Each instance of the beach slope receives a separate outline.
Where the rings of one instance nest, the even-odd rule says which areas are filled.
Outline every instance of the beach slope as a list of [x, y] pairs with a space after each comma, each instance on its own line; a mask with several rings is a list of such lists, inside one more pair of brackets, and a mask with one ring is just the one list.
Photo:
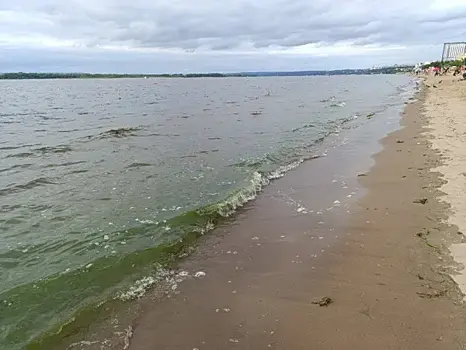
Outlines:
[[[349, 206], [348, 217], [339, 221], [333, 216], [331, 231], [337, 239], [315, 253], [308, 237], [327, 240], [328, 236], [313, 236], [321, 222], [301, 222], [293, 216], [250, 222], [246, 218], [224, 236], [205, 246], [185, 267], [203, 269], [208, 275], [201, 284], [196, 281], [184, 283], [179, 295], [167, 302], [153, 304], [153, 300], [146, 301], [143, 312], [135, 326], [130, 349], [256, 349], [265, 348], [288, 349], [458, 349], [466, 347], [463, 296], [453, 278], [455, 263], [449, 253], [449, 246], [462, 240], [457, 227], [462, 222], [454, 219], [449, 224], [450, 205], [442, 200], [442, 191], [456, 193], [450, 187], [461, 175], [452, 173], [451, 162], [461, 162], [460, 154], [449, 154], [450, 161], [439, 150], [447, 151], [453, 142], [461, 149], [461, 135], [440, 135], [440, 129], [451, 127], [453, 120], [444, 120], [446, 113], [456, 108], [458, 91], [466, 91], [466, 85], [453, 81], [444, 82], [441, 89], [432, 87], [433, 82], [428, 81], [414, 102], [407, 105], [402, 118], [402, 128], [382, 140], [383, 150], [375, 155], [375, 165], [365, 174], [354, 175], [366, 190], [365, 195]], [[464, 200], [458, 196], [452, 198], [448, 194], [446, 199], [451, 201], [455, 217], [464, 217]], [[269, 237], [277, 235], [282, 231], [289, 244], [277, 244]], [[300, 196], [315, 195], [315, 190], [303, 187]], [[302, 235], [291, 235], [301, 229]], [[305, 166], [296, 173], [307, 171]], [[269, 210], [273, 212], [273, 205], [269, 204]]]

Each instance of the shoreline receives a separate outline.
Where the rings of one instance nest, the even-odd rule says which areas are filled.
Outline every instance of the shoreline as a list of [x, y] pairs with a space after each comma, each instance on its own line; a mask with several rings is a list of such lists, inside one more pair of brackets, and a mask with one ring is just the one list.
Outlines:
[[[173, 265], [164, 261], [161, 262], [164, 268], [160, 271], [157, 263], [152, 270], [151, 266], [148, 264], [148, 269], [145, 270], [141, 268], [139, 262], [147, 259], [149, 257], [159, 253], [159, 252], [156, 248], [154, 252], [152, 249], [146, 249], [137, 253], [125, 256], [123, 260], [121, 258], [115, 257], [116, 263], [112, 263], [111, 267], [115, 273], [108, 274], [109, 270], [105, 271], [96, 264], [88, 271], [84, 270], [84, 276], [93, 282], [88, 289], [83, 289], [84, 293], [75, 286], [73, 294], [78, 298], [74, 298], [77, 302], [82, 296], [82, 305], [89, 305], [90, 307], [81, 308], [76, 312], [72, 312], [73, 319], [62, 316], [63, 322], [55, 322], [56, 326], [47, 331], [40, 336], [40, 338], [35, 338], [39, 341], [43, 342], [42, 346], [51, 346], [54, 342], [54, 338], [60, 341], [60, 339], [65, 339], [65, 341], [76, 332], [77, 328], [82, 328], [86, 322], [91, 323], [95, 320], [107, 314], [105, 310], [109, 308], [112, 309], [115, 303], [111, 300], [115, 297], [125, 299], [135, 299], [141, 296], [146, 288], [150, 289], [155, 286], [156, 290], [158, 287], [159, 277], [171, 279], [173, 273], [176, 273], [177, 264]], [[405, 101], [411, 94], [409, 90], [409, 85], [412, 85], [412, 80], [405, 77], [393, 77], [383, 78], [375, 77], [362, 79], [363, 83], [367, 79], [369, 84], [361, 87], [361, 92], [366, 91], [370, 94], [368, 87], [373, 86], [385, 85], [387, 83], [387, 94], [382, 94], [381, 97], [385, 102], [376, 103], [378, 100], [358, 103], [355, 103], [353, 107], [350, 103], [349, 108], [337, 108], [341, 113], [336, 113], [332, 112], [334, 108], [344, 106], [330, 106], [330, 112], [338, 118], [335, 127], [330, 129], [332, 130], [340, 131], [344, 134], [353, 134], [353, 130], [359, 130], [359, 125], [364, 124], [377, 125], [381, 121], [385, 120], [385, 116], [379, 118], [379, 114], [383, 114], [386, 108], [393, 110], [395, 108], [398, 110], [403, 107], [403, 103], [401, 101]], [[119, 276], [119, 278], [129, 277], [125, 285], [120, 288], [114, 288], [115, 293], [113, 294], [95, 293], [96, 297], [100, 295], [104, 296], [108, 295], [107, 299], [109, 303], [100, 304], [101, 298], [94, 303], [85, 304], [86, 300], [86, 290], [91, 290], [93, 285], [95, 286], [99, 285], [101, 288], [106, 286], [105, 282], [110, 280], [107, 275]], [[306, 179], [302, 179], [294, 177], [293, 178], [298, 181], [277, 179], [277, 186], [280, 187], [280, 183], [291, 188], [296, 185], [302, 184], [306, 184]], [[324, 150], [330, 139], [334, 139], [334, 136], [329, 136], [327, 132], [325, 140], [319, 139], [317, 154]], [[290, 221], [292, 215], [290, 214], [296, 215], [298, 209], [303, 209], [301, 208], [296, 208], [289, 212], [289, 206], [283, 208], [285, 213], [284, 217], [286, 222]], [[262, 211], [267, 211], [268, 205], [265, 201], [257, 202], [253, 201], [245, 210], [249, 210], [250, 208], [255, 206], [262, 207]], [[326, 174], [330, 172], [334, 169], [338, 170], [340, 160], [334, 162], [334, 166], [326, 167], [331, 171], [321, 171], [319, 177], [325, 178]], [[327, 164], [331, 161], [332, 157], [327, 157], [328, 160], [314, 160], [308, 164], [318, 161], [315, 166], [319, 167], [323, 164]], [[373, 118], [363, 118], [367, 114], [365, 110], [375, 110], [377, 111], [377, 115]], [[388, 87], [389, 86], [394, 86], [388, 82], [394, 81], [392, 80], [399, 81], [402, 85], [396, 89]], [[319, 101], [319, 105], [327, 102], [320, 97], [315, 97], [316, 101]], [[18, 305], [23, 305], [23, 309], [27, 309], [27, 303], [21, 303], [18, 301], [14, 303]], [[52, 300], [57, 298], [53, 296], [55, 293], [47, 293], [50, 297], [46, 300]], [[311, 130], [308, 134], [311, 141], [315, 133]], [[309, 181], [317, 184], [320, 179], [307, 179]], [[34, 341], [34, 344], [31, 344], [31, 349], [41, 345]], [[320, 200], [316, 200], [315, 203], [309, 203], [312, 205], [320, 205]], [[296, 174], [301, 174], [306, 177], [306, 171], [300, 171]], [[231, 223], [236, 224], [236, 220], [230, 220], [229, 218], [227, 225]], [[305, 166], [308, 168], [313, 172], [314, 165]], [[127, 318], [122, 316], [122, 322], [128, 322]], [[297, 199], [293, 193], [290, 193], [289, 197]], [[63, 315], [59, 312], [54, 312], [51, 310], [54, 315]], [[293, 134], [294, 138], [299, 139], [299, 134]], [[286, 100], [287, 104], [292, 102], [293, 98]], [[357, 106], [361, 106], [361, 111], [353, 108]], [[282, 215], [281, 210], [277, 210], [277, 215]], [[248, 225], [254, 224], [253, 220], [249, 220]], [[322, 192], [322, 198], [329, 195]], [[397, 113], [392, 113], [396, 116], [393, 118], [398, 120]], [[165, 248], [161, 246], [160, 250], [166, 252]], [[375, 138], [371, 133], [369, 136], [370, 139]], [[382, 125], [380, 129], [385, 130], [385, 125]], [[360, 118], [352, 117], [354, 115], [358, 115], [362, 118]], [[403, 100], [401, 100], [395, 96], [401, 96]], [[152, 227], [147, 227], [148, 230], [155, 229]], [[325, 118], [326, 113], [323, 113], [323, 120]], [[267, 148], [268, 142], [263, 143]], [[239, 212], [244, 213], [243, 209], [239, 210]], [[137, 303], [130, 302], [127, 304], [135, 304]], [[374, 132], [378, 132], [377, 128], [375, 128]], [[149, 248], [153, 245], [149, 242]], [[47, 288], [41, 288], [46, 292]], [[350, 119], [352, 120], [347, 123], [345, 122]], [[344, 198], [350, 194], [346, 193]], [[68, 293], [61, 293], [61, 295], [65, 295]], [[284, 197], [279, 200], [286, 200]], [[335, 84], [339, 80], [334, 80]], [[84, 281], [84, 279], [79, 278], [79, 280]], [[376, 93], [375, 95], [380, 95], [380, 93]], [[152, 259], [149, 263], [155, 261]], [[108, 239], [112, 236], [109, 234]], [[411, 80], [411, 84], [407, 82]], [[365, 94], [361, 94], [362, 98]], [[258, 223], [261, 222], [260, 217]], [[221, 230], [217, 230], [217, 232], [221, 232]], [[186, 252], [182, 251], [182, 255]], [[175, 271], [171, 270], [175, 267]], [[103, 273], [95, 273], [97, 272], [105, 272]], [[99, 311], [103, 309], [103, 313]], [[117, 332], [123, 331], [119, 329]], [[124, 261], [124, 264], [119, 263]], [[88, 269], [87, 264], [85, 269]], [[101, 339], [108, 339], [105, 337]], [[126, 304], [122, 307], [125, 308]], [[351, 82], [353, 79], [349, 79]], [[111, 222], [115, 222], [113, 219]], [[317, 221], [315, 224], [319, 224]], [[333, 198], [332, 203], [335, 198]], [[190, 240], [188, 236], [188, 241]]]
[[[181, 349], [241, 349], [275, 348], [279, 349], [336, 348], [374, 349], [382, 344], [388, 349], [458, 348], [463, 343], [462, 296], [457, 286], [449, 276], [453, 262], [449, 255], [444, 232], [457, 236], [456, 227], [436, 223], [446, 220], [447, 205], [437, 200], [442, 182], [439, 174], [431, 171], [440, 165], [442, 160], [439, 154], [430, 148], [431, 137], [424, 131], [430, 119], [422, 114], [427, 93], [425, 89], [416, 96], [419, 100], [406, 106], [401, 123], [402, 128], [383, 138], [380, 146], [354, 143], [344, 144], [331, 155], [306, 164], [269, 186], [254, 203], [246, 205], [232, 225], [222, 225], [214, 233], [203, 239], [196, 252], [180, 265], [181, 273], [170, 277], [177, 293], [155, 289], [134, 304], [121, 322], [89, 326], [89, 339], [72, 345], [88, 349], [99, 348], [103, 343], [98, 340], [118, 327], [124, 337], [107, 348], [142, 350], [156, 348]], [[332, 303], [324, 308], [312, 303], [331, 297]], [[371, 167], [367, 159], [375, 151], [375, 165]], [[329, 174], [329, 170], [340, 171], [343, 167], [345, 172]], [[426, 198], [426, 204], [413, 203]], [[179, 278], [186, 271], [189, 277]]]
[[412, 70], [412, 66], [389, 67], [373, 69], [348, 69], [317, 71], [282, 71], [276, 72], [272, 71], [258, 72], [248, 71], [250, 72], [240, 72], [224, 73], [220, 72], [198, 73], [100, 73], [78, 72], [47, 73], [43, 72], [0, 72], [0, 80], [28, 80], [61, 79], [100, 79], [137, 78], [221, 78], [244, 77], [248, 78], [255, 77], [275, 77], [280, 76], [284, 77], [295, 76], [319, 76], [342, 75], [362, 75], [385, 74], [404, 74]]
[[[442, 160], [439, 154], [430, 148], [431, 138], [424, 130], [429, 124], [429, 117], [422, 114], [427, 93], [422, 90], [417, 96], [419, 100], [406, 106], [400, 128], [380, 141], [384, 149], [374, 156], [375, 164], [365, 175], [357, 178], [367, 191], [359, 200], [347, 207], [352, 214], [343, 219], [331, 218], [331, 229], [324, 221], [299, 223], [294, 217], [293, 232], [271, 239], [263, 235], [226, 230], [226, 237], [212, 238], [193, 265], [207, 272], [206, 282], [192, 281], [167, 305], [153, 305], [154, 299], [149, 298], [141, 304], [144, 311], [135, 324], [129, 349], [151, 349], [147, 344], [156, 344], [164, 348], [233, 348], [254, 349], [263, 348], [304, 349], [311, 345], [320, 349], [343, 348], [374, 349], [383, 344], [385, 349], [435, 349], [439, 347], [456, 349], [464, 344], [462, 295], [458, 287], [450, 277], [452, 261], [444, 241], [446, 231], [450, 235], [456, 234], [456, 228], [439, 222], [446, 220], [447, 205], [438, 201], [442, 181], [439, 174], [432, 171], [440, 165]], [[244, 255], [241, 234], [267, 249], [267, 253], [258, 253], [253, 243]], [[276, 220], [268, 229], [274, 233], [287, 228]], [[269, 216], [257, 226], [244, 226], [257, 232], [264, 230], [264, 221], [274, 220]], [[319, 307], [312, 303], [327, 297], [333, 302], [326, 307]], [[318, 225], [325, 226], [327, 235], [316, 234]], [[225, 251], [236, 244], [238, 250]], [[328, 231], [337, 234], [329, 238]], [[286, 247], [281, 246], [283, 240], [287, 240]], [[310, 228], [300, 235], [296, 232]], [[305, 194], [296, 196], [304, 200]], [[316, 239], [323, 243], [318, 247]]]

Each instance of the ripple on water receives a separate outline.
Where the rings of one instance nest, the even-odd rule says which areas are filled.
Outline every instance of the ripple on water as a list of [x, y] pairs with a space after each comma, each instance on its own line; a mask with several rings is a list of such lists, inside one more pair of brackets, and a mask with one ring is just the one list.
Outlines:
[[31, 152], [19, 152], [21, 153], [10, 154], [5, 157], [6, 158], [26, 158], [33, 157], [35, 154]]
[[60, 145], [56, 146], [46, 146], [34, 149], [34, 151], [40, 153], [44, 154], [53, 153], [64, 153], [73, 151], [73, 150], [70, 146], [66, 145]]
[[44, 167], [47, 168], [54, 168], [65, 167], [87, 163], [84, 161], [74, 161], [72, 162], [68, 162], [56, 164], [54, 163], [45, 165]]
[[26, 169], [31, 167], [35, 164], [29, 163], [25, 163], [27, 164], [17, 164], [6, 168], [0, 169], [0, 173], [11, 171], [17, 169], [15, 170]]
[[49, 116], [50, 115], [38, 114], [40, 115], [36, 115], [33, 117], [41, 119], [42, 120], [61, 120], [64, 118]]
[[6, 196], [10, 194], [28, 190], [38, 187], [57, 184], [54, 179], [44, 177], [40, 177], [27, 182], [23, 184], [13, 185], [7, 187], [2, 189], [0, 189], [0, 196]]
[[0, 147], [0, 151], [7, 150], [13, 150], [18, 149], [23, 147], [21, 146], [3, 146], [5, 147]]
[[132, 163], [125, 167], [128, 168], [126, 169], [133, 168], [148, 167], [155, 166], [155, 164], [140, 162], [136, 162]]
[[18, 209], [22, 207], [21, 205], [16, 204], [12, 205], [8, 204], [4, 204], [0, 206], [0, 212], [3, 213], [11, 212]]
[[115, 129], [111, 129], [100, 134], [99, 135], [100, 138], [114, 138], [112, 137], [119, 138], [133, 136], [134, 136], [137, 131], [141, 130], [141, 128], [139, 127], [123, 127]]

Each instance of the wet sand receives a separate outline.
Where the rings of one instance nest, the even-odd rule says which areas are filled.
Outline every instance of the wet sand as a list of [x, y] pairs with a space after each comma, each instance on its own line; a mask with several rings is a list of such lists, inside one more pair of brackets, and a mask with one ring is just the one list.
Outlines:
[[[139, 302], [140, 314], [133, 324], [129, 350], [165, 349], [460, 349], [465, 347], [465, 326], [461, 292], [450, 276], [454, 263], [448, 253], [448, 245], [459, 236], [456, 227], [443, 222], [447, 219], [448, 204], [438, 201], [443, 181], [436, 170], [442, 163], [442, 156], [431, 148], [432, 135], [428, 131], [431, 115], [424, 113], [432, 91], [418, 94], [419, 101], [407, 105], [401, 122], [403, 127], [382, 140], [383, 150], [375, 155], [375, 166], [361, 176], [357, 174], [369, 166], [367, 155], [377, 149], [372, 142], [366, 145], [363, 137], [345, 140], [328, 152], [328, 156], [308, 163], [267, 188], [253, 204], [246, 207], [235, 221], [219, 229], [201, 243], [199, 248], [181, 267], [191, 273], [202, 271], [206, 275], [184, 281], [178, 288], [179, 292], [160, 302], [158, 294], [150, 294]], [[313, 304], [326, 296], [332, 301], [327, 307]]]
[[[465, 315], [461, 291], [451, 277], [457, 267], [449, 252], [450, 245], [463, 239], [453, 222], [447, 222], [451, 204], [441, 200], [446, 179], [439, 171], [447, 160], [434, 148], [433, 118], [441, 116], [442, 109], [431, 112], [429, 108], [436, 104], [434, 88], [428, 87], [418, 94], [418, 100], [406, 106], [401, 123], [403, 127], [377, 142], [388, 131], [398, 127], [398, 117], [386, 115], [362, 128], [343, 132], [324, 152], [323, 157], [310, 161], [268, 186], [259, 197], [244, 208], [236, 217], [202, 239], [196, 251], [179, 266], [190, 275], [169, 292], [157, 290], [150, 292], [132, 307], [131, 326], [127, 327], [120, 315], [120, 323], [110, 323], [109, 330], [120, 328], [123, 336], [119, 344], [103, 348], [140, 350], [185, 349], [466, 349]], [[332, 302], [324, 306], [317, 305], [324, 298]], [[101, 346], [104, 342], [95, 341], [95, 346]], [[104, 333], [101, 328], [94, 333]]]

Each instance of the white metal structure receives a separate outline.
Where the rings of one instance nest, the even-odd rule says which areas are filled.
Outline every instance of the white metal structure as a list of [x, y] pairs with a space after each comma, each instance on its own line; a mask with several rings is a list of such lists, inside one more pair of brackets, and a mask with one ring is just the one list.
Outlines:
[[466, 42], [453, 42], [451, 43], [444, 43], [442, 58], [442, 62], [447, 61], [455, 60], [464, 58], [466, 54]]

